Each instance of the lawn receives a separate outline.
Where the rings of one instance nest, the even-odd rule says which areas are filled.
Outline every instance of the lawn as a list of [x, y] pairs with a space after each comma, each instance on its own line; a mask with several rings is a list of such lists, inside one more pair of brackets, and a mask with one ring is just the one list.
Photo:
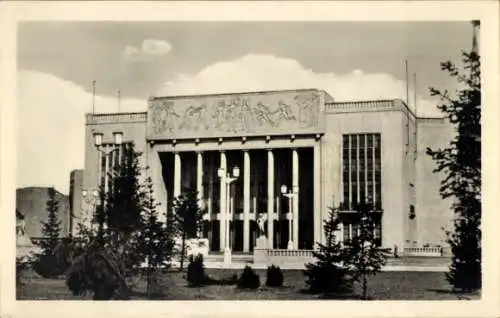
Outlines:
[[[187, 287], [183, 272], [173, 271], [162, 275], [160, 279], [160, 288], [164, 295], [160, 298], [166, 300], [308, 300], [319, 299], [318, 295], [312, 295], [301, 292], [304, 287], [304, 276], [300, 270], [284, 270], [284, 286], [280, 288], [269, 288], [264, 285], [266, 274], [265, 270], [255, 270], [260, 276], [261, 286], [258, 290], [248, 291], [238, 289], [233, 285], [219, 286], [215, 285], [196, 288]], [[370, 297], [377, 300], [446, 300], [469, 299], [480, 299], [478, 294], [460, 294], [452, 293], [449, 285], [446, 281], [442, 272], [383, 272], [370, 279], [368, 289]], [[91, 299], [90, 295], [84, 297], [71, 295], [67, 288], [63, 279], [48, 279], [31, 277], [23, 279], [23, 285], [17, 289], [17, 300], [40, 300], [44, 299], [59, 300], [74, 300]], [[207, 273], [214, 278], [227, 278], [241, 271], [235, 270], [207, 269]], [[145, 282], [141, 279], [134, 288], [135, 292], [131, 299], [138, 300], [145, 300]], [[356, 294], [360, 293], [361, 287], [356, 285]]]

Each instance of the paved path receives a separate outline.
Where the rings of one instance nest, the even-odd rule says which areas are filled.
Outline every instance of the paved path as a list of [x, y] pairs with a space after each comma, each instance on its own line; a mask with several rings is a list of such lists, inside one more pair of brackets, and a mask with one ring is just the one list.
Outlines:
[[[402, 257], [397, 259], [393, 258], [388, 259], [387, 265], [382, 268], [382, 271], [407, 271], [430, 272], [444, 272], [448, 271], [449, 258], [439, 257]], [[254, 264], [251, 262], [251, 258], [243, 257], [239, 257], [232, 262], [228, 267], [224, 267], [222, 260], [217, 257], [210, 257], [204, 262], [205, 268], [220, 268], [243, 269], [247, 264], [256, 269], [267, 269], [267, 264]], [[289, 264], [287, 265], [280, 265], [280, 269], [293, 269], [298, 270], [305, 269], [304, 264]]]

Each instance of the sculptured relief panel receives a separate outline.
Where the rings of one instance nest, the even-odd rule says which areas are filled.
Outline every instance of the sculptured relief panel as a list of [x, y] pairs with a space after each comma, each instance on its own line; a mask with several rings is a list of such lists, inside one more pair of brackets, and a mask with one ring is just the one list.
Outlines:
[[148, 114], [149, 136], [170, 138], [238, 135], [278, 132], [282, 130], [288, 130], [292, 132], [298, 132], [312, 130], [318, 126], [318, 117], [321, 99], [320, 93], [315, 91], [268, 95], [240, 95], [216, 97], [209, 97], [186, 99], [158, 100], [151, 103]]

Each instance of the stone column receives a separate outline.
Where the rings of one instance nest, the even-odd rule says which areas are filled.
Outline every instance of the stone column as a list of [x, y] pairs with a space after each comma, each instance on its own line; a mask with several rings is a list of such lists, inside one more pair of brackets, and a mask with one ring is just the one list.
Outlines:
[[219, 205], [220, 209], [219, 214], [219, 220], [220, 234], [219, 232], [220, 240], [220, 251], [223, 251], [225, 247], [225, 243], [226, 229], [225, 225], [226, 221], [226, 190], [225, 177], [227, 174], [227, 166], [226, 155], [224, 151], [220, 151], [220, 168], [225, 172], [224, 178], [219, 178], [220, 182], [220, 196]]
[[293, 215], [293, 243], [294, 249], [298, 249], [299, 243], [299, 158], [297, 149], [296, 148], [292, 150], [292, 188], [294, 196], [293, 197], [293, 209], [292, 207]]
[[[200, 207], [202, 207], [203, 201], [203, 196], [204, 192], [203, 185], [203, 153], [201, 152], [197, 152], [197, 184], [196, 182], [197, 191], [198, 203]], [[203, 237], [203, 231], [204, 230], [200, 229], [199, 237]]]
[[181, 158], [179, 152], [175, 152], [174, 155], [174, 194], [173, 192], [174, 198], [177, 198], [181, 193], [181, 163], [182, 165]]
[[244, 166], [243, 171], [244, 169], [243, 192], [243, 211], [244, 215], [243, 232], [243, 252], [249, 252], [250, 248], [250, 188], [250, 155], [248, 150], [244, 150]]
[[321, 152], [320, 143], [316, 142], [313, 149], [314, 155], [314, 168], [313, 166], [314, 172], [313, 181], [314, 187], [314, 248], [318, 242], [322, 242], [323, 233], [323, 218], [321, 210], [321, 156]]
[[267, 205], [267, 213], [268, 219], [267, 230], [268, 248], [273, 250], [274, 244], [273, 245], [274, 239], [274, 155], [272, 149], [267, 149], [268, 163], [268, 177], [267, 188], [268, 192]]

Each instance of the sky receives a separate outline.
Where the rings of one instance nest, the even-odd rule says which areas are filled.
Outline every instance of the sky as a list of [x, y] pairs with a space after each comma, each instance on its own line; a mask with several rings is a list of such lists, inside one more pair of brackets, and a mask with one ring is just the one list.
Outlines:
[[[440, 63], [449, 60], [460, 63], [460, 51], [470, 49], [472, 41], [472, 29], [469, 21], [459, 22], [107, 22], [22, 22], [18, 28], [18, 112], [17, 187], [53, 186], [62, 193], [69, 193], [69, 175], [71, 170], [84, 168], [84, 113], [92, 111], [92, 80], [96, 81], [95, 112], [118, 112], [117, 91], [121, 92], [121, 111], [146, 111], [148, 96], [159, 96], [304, 88], [323, 88], [337, 101], [389, 98], [406, 98], [406, 83], [405, 60], [408, 64], [410, 98], [416, 95], [418, 116], [442, 116], [435, 107], [436, 101], [429, 95], [429, 87], [453, 90], [457, 88], [453, 79], [440, 69]], [[415, 109], [414, 102], [410, 100], [410, 108]], [[417, 79], [415, 86], [413, 73]]]

